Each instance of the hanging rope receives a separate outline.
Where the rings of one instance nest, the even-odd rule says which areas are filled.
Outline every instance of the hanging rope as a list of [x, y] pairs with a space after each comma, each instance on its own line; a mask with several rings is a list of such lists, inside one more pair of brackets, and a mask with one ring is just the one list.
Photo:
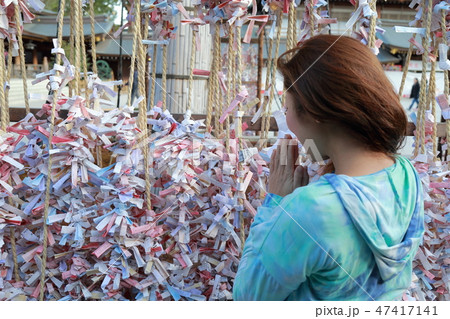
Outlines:
[[[260, 130], [261, 141], [263, 141], [265, 137], [265, 133], [266, 119], [268, 116], [268, 105], [269, 105], [268, 101], [269, 97], [267, 94], [269, 92], [270, 84], [271, 67], [273, 64], [273, 58], [272, 54], [273, 44], [273, 40], [271, 37], [269, 40], [268, 55], [266, 71], [265, 87], [264, 94], [264, 99], [263, 103], [261, 107], [263, 107], [263, 115], [261, 119], [261, 132]], [[262, 148], [263, 144], [261, 143], [262, 144], [258, 144], [260, 149]]]
[[[376, 29], [376, 23], [377, 17], [376, 15], [372, 15], [370, 19], [368, 46], [372, 49], [375, 48], [376, 36], [375, 37]], [[370, 7], [373, 12], [376, 13], [376, 0], [372, 0], [370, 3]]]
[[[132, 104], [131, 100], [132, 98], [132, 91], [134, 80], [135, 67], [136, 59], [136, 53], [138, 50], [138, 41], [140, 41], [138, 34], [140, 34], [140, 30], [137, 29], [138, 17], [136, 13], [137, 9], [138, 6], [135, 6], [135, 19], [134, 23], [132, 23], [130, 27], [130, 31], [134, 34], [133, 41], [132, 50], [131, 61], [129, 77], [128, 84], [129, 85], [128, 92], [128, 98], [127, 102], [130, 107]], [[134, 3], [138, 3], [140, 2], [136, 2]]]
[[89, 13], [90, 17], [91, 35], [91, 49], [92, 69], [94, 74], [98, 74], [97, 65], [96, 47], [95, 26], [95, 21], [94, 4], [95, 0], [89, 0]]
[[[435, 93], [436, 89], [436, 80], [435, 76], [436, 68], [436, 60], [431, 63], [430, 82], [427, 100], [427, 107], [431, 101], [432, 110], [432, 114], [434, 118], [433, 124], [432, 141], [433, 145], [433, 149], [434, 161], [437, 161], [437, 130], [436, 107]], [[435, 50], [436, 58], [438, 58], [438, 50]]]
[[[139, 40], [137, 43], [138, 57], [137, 61], [138, 77], [138, 88], [139, 96], [144, 99], [139, 104], [139, 116], [138, 114], [139, 127], [144, 138], [147, 138], [148, 134], [147, 119], [146, 86], [146, 66], [147, 56], [144, 44], [142, 43], [141, 39], [147, 39], [148, 35], [148, 24], [144, 23], [143, 29], [145, 33], [141, 35], [141, 22], [142, 20], [140, 6], [140, 2], [137, 2], [135, 9], [135, 31]], [[148, 168], [150, 163], [149, 160], [149, 150], [148, 143], [144, 142], [142, 145], [142, 150], [144, 157], [144, 162], [145, 190], [145, 196], [147, 209], [149, 212], [152, 208], [151, 203], [151, 189], [150, 172]]]
[[17, 34], [19, 45], [19, 54], [20, 64], [22, 79], [23, 83], [24, 97], [26, 112], [27, 114], [30, 113], [30, 108], [29, 104], [28, 91], [27, 80], [25, 60], [25, 53], [23, 44], [22, 33], [20, 13], [20, 11], [18, 3], [14, 3], [15, 13], [15, 21]]
[[281, 16], [279, 13], [277, 20], [277, 30], [276, 39], [275, 54], [272, 59], [271, 80], [271, 87], [267, 110], [268, 113], [265, 119], [266, 123], [265, 124], [264, 147], [267, 147], [268, 135], [270, 128], [271, 111], [271, 107], [275, 94], [279, 95], [276, 88], [276, 81], [277, 61], [279, 53], [280, 42], [281, 36], [281, 26], [282, 28], [281, 20]]
[[[96, 0], [89, 0], [89, 14], [90, 18], [91, 38], [91, 53], [92, 67], [93, 73], [97, 75], [98, 74], [97, 65], [96, 49], [95, 30], [95, 24], [94, 1]], [[97, 164], [99, 167], [103, 167], [102, 162], [102, 149], [100, 145], [96, 145], [96, 154]], [[86, 76], [87, 78], [87, 73]], [[86, 89], [87, 91], [87, 86]]]
[[[70, 63], [74, 64], [75, 44], [75, 10], [69, 10], [70, 12], [70, 36], [69, 40], [70, 50], [70, 56], [66, 57], [69, 59]], [[70, 81], [69, 84], [69, 97], [73, 97], [74, 85], [74, 81]], [[75, 5], [74, 0], [70, 0], [70, 7], [73, 9]]]
[[75, 81], [74, 86], [75, 94], [79, 96], [81, 95], [80, 74], [80, 69], [81, 63], [80, 59], [81, 55], [81, 45], [80, 41], [81, 33], [82, 32], [81, 27], [79, 23], [80, 19], [80, 8], [79, 3], [78, 5], [79, 0], [74, 0], [74, 25], [75, 33], [74, 37], [75, 45], [75, 53], [74, 57], [75, 63], [74, 62], [75, 70]]
[[216, 26], [216, 31], [214, 41], [214, 45], [216, 49], [214, 53], [214, 62], [216, 66], [215, 75], [213, 77], [214, 89], [214, 133], [217, 139], [222, 132], [224, 126], [219, 122], [220, 112], [222, 104], [222, 97], [220, 84], [219, 79], [219, 72], [222, 71], [221, 54], [220, 29], [220, 25], [218, 22]]
[[292, 2], [293, 21], [292, 24], [293, 24], [292, 33], [293, 43], [293, 47], [296, 47], [297, 45], [297, 16], [296, 9], [295, 5], [294, 0]]
[[[227, 81], [228, 87], [226, 105], [223, 105], [222, 112], [223, 113], [227, 107], [231, 104], [233, 98], [233, 94], [235, 89], [233, 86], [233, 82], [234, 74], [233, 70], [234, 62], [234, 51], [233, 47], [234, 39], [234, 29], [232, 25], [229, 26], [228, 45], [228, 53], [227, 76]], [[226, 124], [226, 149], [229, 154], [230, 151], [230, 123], [228, 115], [225, 120]]]
[[[236, 72], [237, 86], [239, 91], [242, 84], [242, 54], [241, 31], [241, 27], [239, 24], [236, 28], [236, 41], [237, 45], [236, 52]], [[237, 110], [235, 120], [235, 128], [236, 136], [238, 140], [238, 145], [240, 150], [244, 150], [244, 146], [242, 136], [242, 103], [238, 103]], [[243, 209], [239, 211], [240, 231], [240, 236], [242, 251], [244, 246], [245, 240], [245, 225], [243, 213]], [[244, 173], [242, 163], [238, 160], [239, 181], [240, 185], [243, 181], [243, 175]], [[244, 203], [245, 196], [245, 192], [241, 193], [238, 200], [240, 207], [243, 207]]]
[[[56, 108], [58, 98], [57, 94], [58, 90], [54, 90], [53, 93], [52, 109], [51, 114], [49, 135], [48, 142], [48, 161], [46, 185], [44, 208], [43, 225], [43, 249], [41, 261], [40, 294], [40, 300], [44, 301], [45, 281], [46, 273], [47, 253], [48, 237], [47, 220], [49, 212], [51, 181], [51, 175], [53, 159], [51, 154], [53, 137], [54, 131]], [[61, 47], [63, 30], [63, 21], [65, 4], [65, 0], [61, 0], [60, 5], [60, 9], [58, 15], [58, 46]], [[57, 53], [55, 63], [60, 65], [61, 56]], [[59, 76], [59, 71], [56, 71], [56, 76]], [[81, 0], [75, 0], [76, 2]]]
[[166, 94], [167, 82], [167, 66], [168, 68], [167, 59], [167, 45], [163, 45], [163, 63], [162, 68], [163, 66], [162, 75], [162, 109], [163, 111], [166, 110], [167, 105], [166, 104], [167, 98]]
[[[446, 22], [446, 17], [447, 13], [446, 10], [441, 10], [441, 19], [440, 23], [442, 34], [442, 42], [446, 44], [445, 36], [447, 31]], [[447, 156], [446, 160], [449, 160], [450, 150], [450, 121], [448, 118], [446, 121], [446, 132], [447, 152]], [[448, 70], [444, 70], [444, 93], [447, 98], [448, 98], [449, 94], [449, 85], [448, 74]]]
[[193, 77], [193, 72], [195, 65], [196, 45], [196, 34], [194, 30], [192, 30], [191, 52], [190, 59], [190, 70], [188, 84], [188, 89], [189, 95], [188, 99], [187, 110], [190, 110], [192, 106], [193, 96], [193, 89], [194, 91], [193, 84], [194, 84]]
[[[6, 80], [10, 86], [11, 81], [13, 61], [13, 46], [11, 42], [9, 42], [8, 49], [8, 62], [7, 71]], [[9, 93], [10, 89], [6, 87], [5, 92], [5, 98], [6, 104], [8, 107], [9, 109]], [[6, 117], [6, 122], [9, 123], [10, 121], [10, 115], [8, 111], [5, 115]]]
[[[5, 57], [3, 53], [1, 53], [0, 56], [0, 98], [1, 114], [0, 112], [1, 118], [1, 128], [4, 132], [5, 131], [9, 123], [7, 113], [9, 113], [6, 97], [5, 91], [4, 90], [5, 86], [4, 85], [6, 81], [5, 70]], [[0, 39], [0, 52], [5, 52], [4, 45], [4, 39]]]
[[[359, 23], [354, 23], [352, 27], [352, 34], [355, 34], [356, 32], [357, 24]], [[359, 5], [358, 3], [360, 2], [356, 1], [355, 2], [353, 14], [355, 14], [356, 10], [357, 11]]]
[[211, 52], [212, 60], [211, 58], [210, 69], [210, 75], [208, 79], [208, 94], [206, 118], [205, 127], [206, 125], [206, 131], [208, 132], [211, 126], [213, 107], [214, 98], [215, 85], [216, 69], [216, 65], [214, 62], [215, 52], [216, 50], [215, 43], [213, 40], [213, 47]]
[[[80, 40], [81, 46], [81, 54], [83, 69], [84, 76], [83, 77], [83, 81], [85, 89], [85, 97], [87, 101], [89, 100], [88, 84], [87, 69], [87, 61], [85, 44], [84, 33], [83, 28], [84, 30], [84, 21], [83, 16], [82, 3], [78, 1], [79, 9], [78, 7], [79, 15], [79, 19], [78, 23], [80, 32], [79, 33]], [[89, 107], [89, 103], [88, 103], [88, 107]]]
[[[290, 3], [289, 11], [288, 15], [287, 44], [287, 50], [289, 50], [295, 47], [297, 42], [296, 39], [296, 19], [295, 4], [293, 0]], [[281, 97], [281, 102], [283, 108], [285, 104], [286, 95], [284, 93]], [[293, 55], [289, 55], [290, 58]]]
[[293, 26], [293, 14], [294, 16], [292, 8], [293, 1], [291, 1], [289, 5], [288, 20], [287, 30], [286, 37], [286, 50], [290, 50], [293, 46], [292, 30]]
[[[144, 65], [144, 71], [142, 80], [143, 86], [143, 96], [146, 97], [148, 92], [147, 86], [147, 82], [148, 62], [147, 64], [148, 58], [147, 54], [148, 52], [148, 47], [141, 42], [142, 50], [142, 57]], [[150, 18], [148, 13], [143, 13], [143, 22], [144, 22], [142, 27], [141, 36], [142, 39], [146, 40], [148, 39], [149, 31], [148, 33], [149, 25], [149, 20]], [[145, 113], [145, 125], [147, 125], [147, 117]], [[147, 103], [145, 103], [145, 108], [147, 111]]]
[[[0, 54], [0, 97], [1, 119], [0, 123], [1, 125], [0, 129], [6, 132], [6, 130], [9, 124], [9, 110], [8, 105], [7, 92], [5, 92], [5, 85], [4, 85], [7, 81], [6, 67], [5, 62], [5, 58], [4, 54]], [[13, 260], [14, 266], [14, 274], [16, 282], [20, 281], [17, 258], [17, 251], [15, 237], [15, 228], [11, 226], [10, 231], [10, 237], [12, 253]], [[4, 39], [0, 39], [0, 52], [5, 52]], [[11, 197], [9, 195], [8, 200], [9, 205], [13, 206], [14, 204]], [[12, 185], [12, 180], [9, 176], [9, 184]], [[8, 46], [12, 47], [11, 42]]]
[[414, 155], [417, 156], [419, 151], [419, 144], [420, 146], [421, 154], [425, 154], [425, 111], [427, 108], [426, 102], [427, 96], [426, 98], [427, 74], [426, 75], [427, 68], [427, 64], [429, 55], [428, 48], [429, 50], [430, 31], [431, 19], [432, 1], [428, 1], [428, 7], [425, 7], [425, 0], [422, 0], [421, 3], [423, 9], [426, 14], [425, 21], [426, 26], [425, 37], [422, 38], [422, 45], [424, 49], [424, 52], [422, 56], [422, 70], [421, 87], [419, 97], [419, 109], [417, 121], [418, 136], [416, 136], [415, 148]]
[[310, 33], [311, 37], [313, 37], [315, 32], [315, 22], [314, 9], [313, 0], [309, 0], [309, 6], [310, 28]]
[[153, 46], [152, 66], [151, 86], [150, 103], [150, 107], [154, 107], [155, 95], [156, 89], [155, 91], [156, 85], [156, 72], [157, 52], [157, 46], [155, 43]]
[[[404, 68], [403, 71], [401, 83], [398, 95], [399, 97], [401, 99], [407, 75], [409, 69], [409, 65], [411, 58], [413, 49], [413, 45], [411, 42], [410, 44], [407, 55]], [[415, 34], [413, 34], [413, 39], [415, 36]]]

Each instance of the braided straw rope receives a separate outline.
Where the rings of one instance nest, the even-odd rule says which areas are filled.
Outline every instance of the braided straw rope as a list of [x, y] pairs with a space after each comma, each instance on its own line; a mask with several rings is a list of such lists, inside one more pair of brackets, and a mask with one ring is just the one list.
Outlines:
[[[12, 76], [13, 57], [13, 46], [11, 42], [10, 42], [8, 46], [8, 62], [7, 71], [6, 80], [10, 85], [11, 74]], [[9, 106], [9, 89], [6, 89], [5, 92], [5, 97], [6, 105]], [[10, 116], [8, 111], [5, 115], [6, 117], [6, 122], [9, 123], [10, 121]]]
[[167, 45], [163, 45], [163, 63], [162, 68], [163, 66], [162, 75], [162, 109], [163, 111], [166, 110], [167, 104], [166, 105], [167, 98], [166, 94], [167, 82], [167, 66], [168, 68], [167, 58], [168, 50]]
[[[148, 83], [147, 77], [148, 71], [148, 62], [147, 64], [148, 58], [148, 47], [141, 42], [142, 50], [143, 50], [142, 55], [143, 63], [144, 67], [143, 84], [143, 96], [146, 97], [148, 92], [148, 87], [147, 89]], [[144, 20], [143, 18], [144, 23], [142, 27], [141, 36], [142, 39], [147, 40], [149, 35], [149, 23], [150, 17], [148, 13], [142, 13]], [[147, 115], [145, 115], [145, 125], [147, 125]], [[147, 110], [147, 103], [145, 103], [145, 107]]]
[[[359, 5], [358, 2], [358, 1], [355, 1], [354, 9], [353, 13], [354, 15], [357, 10]], [[357, 23], [354, 23], [352, 27], [352, 33], [355, 34], [356, 32]]]
[[[29, 104], [28, 91], [26, 71], [25, 60], [25, 53], [23, 44], [21, 23], [20, 22], [20, 11], [19, 6], [16, 2], [14, 5], [15, 13], [15, 21], [19, 45], [20, 65], [23, 84], [24, 93], [24, 97], [26, 112], [27, 114], [30, 113], [30, 108]], [[4, 52], [4, 49], [1, 51]]]
[[216, 49], [214, 53], [214, 62], [216, 66], [216, 74], [213, 80], [215, 90], [214, 93], [214, 131], [216, 139], [222, 133], [223, 129], [223, 124], [219, 122], [220, 112], [222, 105], [222, 95], [219, 78], [219, 74], [222, 70], [221, 56], [220, 29], [220, 25], [219, 22], [216, 26], [216, 31], [214, 40]]
[[89, 0], [89, 13], [90, 17], [91, 35], [91, 51], [92, 65], [92, 69], [94, 74], [98, 74], [97, 66], [96, 62], [97, 62], [96, 50], [95, 29], [95, 20], [94, 15], [95, 17], [94, 8], [94, 4], [95, 0]]
[[[401, 99], [407, 75], [409, 69], [409, 65], [411, 58], [413, 49], [413, 45], [414, 44], [410, 43], [405, 63], [405, 66], [403, 70], [402, 78], [400, 87], [398, 95]], [[415, 37], [415, 34], [413, 34], [413, 37]]]
[[[287, 34], [288, 40], [286, 49], [289, 50], [295, 47], [296, 45], [296, 18], [295, 5], [293, 0], [290, 3], [288, 18], [288, 25]], [[285, 104], [286, 95], [284, 93], [281, 98], [282, 98], [282, 106], [286, 105]], [[290, 58], [293, 55], [289, 55]]]
[[293, 21], [292, 35], [293, 41], [293, 47], [296, 47], [297, 45], [297, 16], [296, 11], [297, 11], [295, 6], [294, 1], [292, 1]]
[[[0, 98], [1, 114], [0, 112], [1, 118], [1, 129], [6, 131], [9, 122], [7, 117], [6, 114], [9, 113], [6, 97], [6, 95], [4, 89], [4, 85], [6, 81], [5, 70], [5, 57], [3, 53], [1, 53], [0, 56]], [[4, 52], [5, 51], [4, 46], [4, 39], [0, 39], [0, 52]]]
[[[264, 95], [264, 99], [263, 103], [261, 107], [263, 107], [263, 115], [261, 121], [261, 130], [260, 132], [261, 136], [261, 140], [264, 140], [266, 131], [265, 128], [266, 122], [266, 118], [268, 115], [268, 98], [267, 93], [269, 89], [270, 85], [270, 77], [271, 73], [270, 70], [271, 66], [273, 63], [272, 48], [273, 50], [273, 39], [269, 39], [268, 57], [267, 62], [266, 73], [265, 86]], [[262, 148], [263, 144], [259, 144], [259, 147]]]
[[193, 79], [193, 72], [195, 65], [196, 45], [196, 34], [194, 30], [192, 30], [191, 50], [190, 61], [190, 70], [188, 84], [188, 95], [189, 93], [188, 99], [187, 110], [190, 110], [192, 106], [194, 88], [193, 87], [194, 82]]
[[[57, 90], [53, 90], [53, 96], [52, 107], [50, 125], [48, 144], [48, 162], [45, 197], [44, 207], [43, 226], [43, 249], [41, 261], [42, 261], [41, 267], [40, 288], [40, 300], [44, 301], [45, 281], [46, 274], [47, 252], [48, 239], [47, 224], [47, 220], [49, 212], [50, 197], [51, 181], [51, 176], [52, 164], [53, 162], [51, 153], [53, 136], [54, 132], [55, 118], [57, 99]], [[61, 0], [60, 5], [60, 10], [58, 14], [58, 46], [61, 47], [62, 41], [63, 25], [63, 21], [65, 4], [65, 0]], [[60, 65], [61, 55], [57, 54], [55, 63]], [[56, 71], [56, 76], [59, 76], [59, 71]], [[75, 0], [76, 2], [81, 0]]]
[[[70, 36], [69, 40], [70, 50], [70, 56], [67, 57], [72, 64], [73, 64], [74, 57], [75, 51], [75, 17], [74, 10], [70, 10]], [[72, 97], [74, 89], [74, 82], [70, 80], [69, 85], [69, 97]], [[74, 9], [75, 3], [74, 5], [74, 0], [70, 0], [70, 7]]]
[[80, 84], [80, 60], [81, 50], [80, 45], [81, 29], [79, 24], [80, 16], [80, 8], [79, 3], [78, 5], [79, 0], [74, 0], [74, 9], [73, 7], [74, 15], [74, 25], [75, 33], [74, 37], [75, 47], [74, 63], [75, 69], [75, 82], [74, 84], [75, 94], [79, 96], [81, 91]]
[[[90, 18], [91, 38], [91, 49], [92, 69], [94, 74], [98, 74], [97, 64], [96, 47], [95, 32], [94, 5], [94, 1], [96, 0], [89, 0], [89, 14]], [[101, 146], [97, 144], [96, 149], [96, 155], [97, 163], [99, 167], [103, 167], [102, 160], [102, 155]], [[86, 89], [87, 91], [87, 86]]]
[[[9, 124], [9, 112], [7, 94], [4, 89], [7, 78], [5, 62], [5, 58], [4, 54], [0, 54], [0, 93], [1, 119], [0, 123], [1, 125], [0, 130], [6, 131], [7, 127]], [[15, 228], [11, 226], [10, 231], [10, 237], [13, 259], [15, 280], [16, 282], [20, 281], [17, 259], [17, 251], [15, 239]], [[4, 39], [0, 39], [0, 52], [5, 52], [4, 43]], [[9, 195], [8, 200], [9, 205], [13, 206], [14, 204], [11, 197]], [[12, 180], [9, 176], [9, 184], [12, 185]], [[10, 42], [10, 48], [13, 46]]]
[[[435, 76], [436, 70], [436, 60], [431, 63], [430, 81], [430, 84], [428, 92], [427, 101], [427, 107], [431, 101], [432, 110], [432, 114], [434, 118], [433, 125], [432, 139], [433, 149], [434, 161], [437, 161], [437, 130], [436, 107], [435, 93], [436, 89], [436, 80]], [[438, 50], [436, 50], [436, 59], [438, 54]]]
[[206, 131], [208, 131], [211, 126], [213, 109], [214, 98], [215, 90], [215, 79], [217, 75], [216, 66], [214, 59], [215, 55], [216, 48], [215, 45], [215, 41], [213, 41], [213, 46], [211, 52], [212, 60], [211, 58], [210, 69], [210, 75], [208, 81], [208, 95], [207, 110], [205, 126], [206, 126]]
[[[141, 38], [147, 40], [148, 38], [149, 31], [148, 33], [149, 25], [149, 15], [145, 13], [142, 13], [144, 20], [143, 18], [144, 24], [142, 25]], [[144, 46], [143, 45], [144, 49], [146, 48], [145, 44]], [[147, 53], [145, 54], [147, 57]], [[146, 53], [147, 51], [147, 50], [145, 51]]]
[[287, 50], [291, 49], [293, 45], [292, 31], [293, 23], [292, 25], [293, 16], [293, 12], [292, 7], [293, 1], [291, 1], [289, 5], [288, 20], [287, 30], [286, 37], [286, 48]]
[[[81, 54], [83, 69], [84, 76], [83, 79], [85, 90], [85, 97], [87, 101], [89, 100], [88, 84], [87, 69], [87, 61], [85, 43], [83, 28], [84, 26], [83, 15], [82, 4], [83, 3], [79, 2], [79, 8], [78, 8], [80, 15], [79, 13], [79, 17], [78, 26], [80, 31], [79, 32], [81, 47]], [[88, 103], [88, 107], [89, 107], [89, 103]]]
[[[15, 234], [15, 228], [11, 228], [10, 231], [10, 236], [12, 251], [14, 267], [14, 277], [16, 282], [18, 282], [20, 281], [19, 270], [17, 259], [17, 252]], [[14, 205], [14, 204], [11, 197], [8, 198], [9, 205]], [[10, 177], [9, 182], [11, 186], [12, 181]]]
[[265, 119], [266, 123], [265, 122], [264, 147], [267, 147], [268, 135], [270, 127], [271, 111], [271, 107], [274, 97], [275, 92], [278, 96], [278, 92], [276, 92], [276, 79], [277, 63], [279, 52], [280, 43], [281, 35], [281, 15], [279, 15], [277, 21], [277, 30], [276, 39], [275, 54], [272, 59], [271, 80], [272, 85], [271, 86], [270, 94], [269, 98], [267, 111], [268, 113]]
[[[441, 10], [441, 20], [440, 22], [442, 34], [442, 42], [446, 44], [445, 35], [447, 30], [446, 23], [446, 14], [447, 14], [446, 10]], [[450, 120], [446, 119], [446, 130], [447, 152], [447, 161], [450, 153]], [[448, 98], [449, 94], [449, 87], [448, 70], [444, 70], [444, 93], [447, 98]]]
[[[148, 35], [148, 22], [144, 24], [145, 34], [141, 35], [141, 18], [140, 2], [137, 2], [135, 9], [135, 31], [139, 40], [137, 43], [138, 56], [137, 54], [138, 84], [138, 88], [139, 96], [144, 98], [139, 104], [139, 112], [138, 121], [141, 133], [146, 139], [148, 135], [147, 118], [146, 112], [147, 110], [145, 83], [146, 73], [146, 56], [147, 58], [145, 47], [140, 39], [146, 39]], [[149, 150], [148, 143], [144, 142], [142, 145], [142, 150], [144, 157], [145, 195], [147, 210], [151, 211], [151, 190], [150, 173], [148, 168], [149, 164]]]
[[314, 36], [315, 26], [315, 20], [314, 13], [313, 15], [314, 9], [313, 0], [309, 0], [309, 8], [310, 26], [310, 34], [312, 38]]
[[[375, 48], [376, 36], [375, 37], [376, 29], [376, 23], [377, 17], [376, 15], [372, 15], [370, 19], [369, 34], [368, 44], [369, 48]], [[372, 0], [370, 3], [370, 7], [372, 11], [376, 14], [376, 0]]]
[[[237, 86], [239, 91], [242, 84], [242, 67], [243, 69], [242, 60], [242, 54], [241, 31], [241, 26], [236, 26], [236, 41], [237, 45], [236, 56], [236, 70]], [[236, 125], [235, 126], [236, 136], [238, 140], [240, 150], [244, 149], [242, 137], [242, 116], [238, 115], [235, 121]], [[244, 246], [245, 240], [245, 225], [243, 213], [242, 209], [239, 213], [240, 229], [240, 236], [242, 251]], [[239, 172], [243, 172], [242, 162], [238, 161], [238, 168]], [[243, 207], [244, 201], [240, 196], [238, 200], [240, 207]], [[237, 107], [237, 112], [241, 112], [242, 104], [243, 103], [239, 103]], [[239, 183], [243, 183], [242, 177], [239, 177]], [[242, 193], [245, 199], [245, 192]]]
[[150, 104], [150, 108], [154, 106], [156, 87], [156, 72], [157, 52], [157, 46], [155, 43], [153, 46], [152, 69], [151, 84]]
[[[223, 105], [222, 114], [226, 108], [231, 104], [233, 96], [234, 91], [233, 82], [234, 74], [233, 70], [234, 60], [234, 52], [233, 48], [234, 36], [234, 29], [232, 25], [229, 26], [228, 49], [227, 79], [228, 87], [226, 105]], [[230, 151], [230, 123], [228, 115], [226, 118], [226, 148], [228, 154]]]
[[417, 157], [419, 150], [419, 144], [420, 146], [421, 154], [425, 154], [425, 111], [427, 107], [426, 102], [426, 90], [427, 64], [429, 55], [428, 48], [429, 50], [430, 29], [431, 21], [432, 1], [428, 1], [428, 8], [425, 7], [425, 0], [421, 0], [421, 5], [424, 10], [424, 13], [426, 13], [426, 28], [425, 37], [422, 38], [422, 45], [424, 49], [424, 52], [422, 56], [422, 71], [421, 86], [419, 98], [419, 109], [417, 121], [419, 135], [416, 139], [414, 154]]
[[[140, 5], [136, 6], [135, 7], [135, 21], [130, 26], [130, 31], [134, 34], [132, 48], [131, 62], [130, 69], [128, 84], [129, 85], [128, 92], [128, 97], [127, 102], [130, 107], [131, 105], [132, 91], [134, 79], [135, 68], [136, 58], [136, 54], [138, 46], [138, 41], [140, 41], [138, 34], [140, 34], [140, 30], [137, 27], [139, 17], [136, 13], [138, 9], [136, 8]], [[140, 12], [140, 7], [139, 10]]]

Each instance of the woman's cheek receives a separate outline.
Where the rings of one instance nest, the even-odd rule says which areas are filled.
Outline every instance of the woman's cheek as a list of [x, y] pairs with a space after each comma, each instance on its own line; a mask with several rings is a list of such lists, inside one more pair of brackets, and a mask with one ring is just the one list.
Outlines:
[[288, 108], [286, 115], [286, 122], [288, 127], [290, 131], [294, 133], [299, 140], [301, 138], [299, 132], [300, 128], [299, 123], [296, 117], [296, 114], [293, 114], [291, 108]]

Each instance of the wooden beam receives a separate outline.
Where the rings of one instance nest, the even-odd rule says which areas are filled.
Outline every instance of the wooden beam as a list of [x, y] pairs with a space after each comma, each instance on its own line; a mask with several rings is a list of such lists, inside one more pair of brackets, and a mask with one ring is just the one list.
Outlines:
[[[26, 114], [25, 108], [10, 108], [10, 122], [17, 122], [24, 118]], [[254, 124], [251, 123], [252, 116], [245, 116], [241, 119], [248, 125], [247, 131], [261, 131], [261, 118]], [[446, 137], [446, 123], [437, 123], [437, 137]], [[407, 128], [407, 132], [406, 136], [414, 136], [415, 124], [409, 121]], [[278, 130], [276, 122], [273, 116], [270, 120], [270, 131], [276, 131]], [[193, 114], [192, 117], [195, 120], [205, 119], [207, 115], [201, 114]], [[172, 114], [175, 119], [180, 122], [184, 119], [184, 114], [176, 113], [177, 114]], [[67, 117], [68, 110], [61, 110], [59, 113], [60, 117], [63, 118]], [[30, 109], [31, 113], [36, 114], [41, 109]], [[137, 112], [132, 115], [137, 117]]]

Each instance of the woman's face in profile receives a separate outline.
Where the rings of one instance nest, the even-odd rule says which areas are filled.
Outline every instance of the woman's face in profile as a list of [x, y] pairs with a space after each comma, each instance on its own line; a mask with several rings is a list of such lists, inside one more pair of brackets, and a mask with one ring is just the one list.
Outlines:
[[304, 116], [299, 115], [296, 109], [296, 104], [299, 102], [295, 100], [294, 95], [286, 91], [286, 103], [285, 105], [287, 109], [286, 114], [286, 119], [289, 130], [294, 133], [299, 141], [303, 144], [306, 141], [304, 140], [313, 138], [311, 130], [310, 123], [306, 120]]
[[[314, 148], [318, 150], [322, 158], [327, 158], [324, 146], [326, 145], [325, 140], [326, 142], [327, 137], [323, 129], [322, 123], [320, 123], [307, 114], [299, 114], [296, 110], [296, 104], [300, 102], [295, 100], [295, 96], [290, 93], [286, 93], [286, 103], [285, 105], [287, 109], [286, 114], [286, 119], [287, 125], [290, 131], [294, 133], [297, 139], [303, 144], [308, 140], [308, 145], [314, 144]], [[308, 153], [313, 150], [311, 147], [308, 151]]]

